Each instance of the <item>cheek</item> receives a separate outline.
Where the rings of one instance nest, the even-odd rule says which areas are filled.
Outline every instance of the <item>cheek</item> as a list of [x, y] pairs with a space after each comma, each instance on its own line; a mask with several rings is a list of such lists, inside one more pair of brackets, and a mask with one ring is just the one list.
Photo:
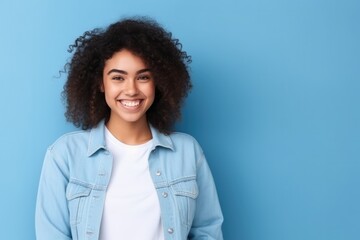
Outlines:
[[105, 101], [107, 105], [107, 106], [111, 108], [112, 102], [111, 98], [112, 99], [105, 91], [104, 97]]
[[103, 91], [105, 94], [106, 95], [111, 96], [113, 95], [118, 91], [116, 85], [113, 84], [109, 82], [105, 81], [103, 83]]
[[105, 83], [102, 88], [102, 89], [104, 93], [104, 97], [107, 104], [108, 105], [112, 104], [114, 100], [115, 97], [116, 99], [116, 92], [114, 88]]
[[150, 89], [149, 87], [148, 95], [151, 100], [152, 98], [152, 103], [154, 101], [155, 97], [155, 87], [153, 84]]

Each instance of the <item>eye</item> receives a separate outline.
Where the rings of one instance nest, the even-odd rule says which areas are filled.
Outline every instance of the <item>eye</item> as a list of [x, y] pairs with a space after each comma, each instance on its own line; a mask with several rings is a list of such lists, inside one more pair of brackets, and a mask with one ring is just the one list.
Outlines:
[[138, 80], [145, 81], [147, 81], [151, 79], [151, 75], [149, 74], [143, 74], [145, 75], [140, 75], [138, 78]]
[[121, 76], [112, 76], [111, 78], [112, 80], [121, 81], [125, 79]]

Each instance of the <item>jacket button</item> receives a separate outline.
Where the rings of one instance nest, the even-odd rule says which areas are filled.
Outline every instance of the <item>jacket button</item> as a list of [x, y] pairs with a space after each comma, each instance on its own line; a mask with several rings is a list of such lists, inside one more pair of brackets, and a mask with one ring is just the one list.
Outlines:
[[168, 228], [168, 230], [167, 230], [169, 234], [172, 234], [174, 232], [173, 228]]
[[159, 170], [156, 172], [156, 176], [160, 176], [161, 175], [161, 171]]
[[162, 195], [165, 199], [168, 195], [168, 193], [167, 192], [163, 192]]

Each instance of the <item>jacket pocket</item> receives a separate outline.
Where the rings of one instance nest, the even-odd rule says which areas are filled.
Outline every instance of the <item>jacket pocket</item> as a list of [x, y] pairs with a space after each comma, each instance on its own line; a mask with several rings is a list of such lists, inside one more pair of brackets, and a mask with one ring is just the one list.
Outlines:
[[186, 179], [188, 180], [181, 181], [177, 181], [174, 185], [173, 183], [172, 188], [174, 192], [176, 204], [177, 206], [182, 223], [183, 224], [189, 229], [190, 229], [195, 214], [196, 206], [196, 201], [198, 194], [198, 188], [197, 183], [195, 179], [191, 180]]
[[76, 182], [70, 182], [67, 186], [66, 193], [66, 197], [68, 201], [68, 205], [70, 218], [70, 226], [74, 226], [80, 223], [83, 213], [86, 197], [90, 196], [91, 188], [88, 187], [80, 184]]

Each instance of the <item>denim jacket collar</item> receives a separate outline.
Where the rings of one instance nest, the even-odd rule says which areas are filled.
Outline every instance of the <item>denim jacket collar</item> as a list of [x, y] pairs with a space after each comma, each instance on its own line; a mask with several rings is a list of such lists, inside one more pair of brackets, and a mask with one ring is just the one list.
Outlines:
[[[90, 130], [90, 135], [88, 144], [88, 148], [87, 155], [90, 156], [97, 152], [100, 149], [106, 149], [105, 138], [105, 123], [103, 119], [98, 125]], [[173, 142], [172, 141], [170, 137], [161, 133], [155, 128], [151, 125], [150, 124], [150, 129], [152, 134], [153, 140], [153, 145], [152, 150], [159, 146], [161, 147], [168, 148], [172, 150], [174, 150]]]
[[152, 150], [153, 150], [158, 146], [170, 149], [173, 151], [174, 151], [174, 147], [173, 143], [171, 139], [168, 135], [165, 135], [159, 132], [156, 128], [151, 125], [150, 124], [150, 129], [152, 134], [153, 140], [153, 146]]

